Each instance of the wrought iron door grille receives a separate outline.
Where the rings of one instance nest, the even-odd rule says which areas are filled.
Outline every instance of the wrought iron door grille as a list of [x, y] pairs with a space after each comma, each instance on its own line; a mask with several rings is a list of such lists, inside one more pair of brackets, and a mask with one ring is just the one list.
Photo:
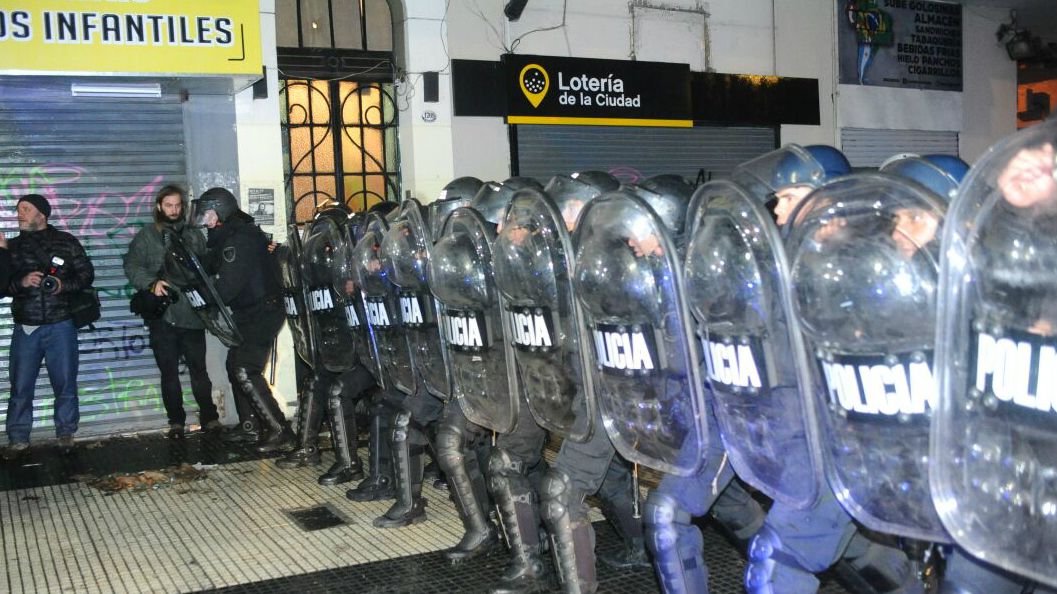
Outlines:
[[310, 221], [319, 205], [340, 200], [356, 211], [362, 211], [381, 201], [396, 201], [399, 197], [399, 159], [397, 147], [397, 113], [393, 84], [342, 80], [280, 79], [286, 186], [290, 220], [300, 223]]

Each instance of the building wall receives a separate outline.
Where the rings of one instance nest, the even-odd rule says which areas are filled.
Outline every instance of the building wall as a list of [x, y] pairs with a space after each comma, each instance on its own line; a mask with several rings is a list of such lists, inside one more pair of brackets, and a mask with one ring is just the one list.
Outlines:
[[[247, 88], [234, 96], [234, 117], [237, 136], [239, 195], [243, 210], [248, 208], [247, 192], [251, 188], [271, 189], [275, 197], [275, 225], [261, 227], [267, 233], [271, 233], [276, 241], [284, 241], [287, 235], [286, 224], [285, 194], [283, 176], [284, 170], [280, 122], [274, 0], [260, 0], [261, 18], [262, 56], [267, 76], [267, 98], [254, 100], [252, 88]], [[297, 395], [294, 369], [296, 356], [288, 329], [284, 326], [277, 343], [274, 392], [278, 401], [287, 404], [287, 414], [293, 414]], [[230, 395], [230, 386], [223, 374], [223, 361], [210, 356], [211, 363], [218, 368], [209, 369], [215, 385], [223, 385]], [[223, 348], [215, 341], [208, 348]], [[234, 415], [234, 407], [227, 409]], [[228, 397], [228, 407], [232, 406]]]
[[[506, 52], [627, 60], [632, 59], [689, 63], [692, 70], [814, 78], [819, 81], [820, 126], [784, 125], [780, 129], [781, 142], [838, 144], [841, 126], [959, 131], [962, 156], [972, 162], [992, 143], [1015, 130], [1016, 66], [994, 40], [994, 31], [1008, 16], [1007, 11], [975, 5], [963, 8], [963, 93], [837, 85], [836, 43], [837, 9], [833, 0], [706, 2], [698, 0], [576, 0], [531, 0], [518, 22], [510, 22], [502, 15], [503, 2], [451, 1], [445, 13], [445, 0], [407, 0], [406, 36], [409, 100], [401, 115], [401, 144], [405, 190], [428, 201], [453, 176], [474, 175], [484, 179], [502, 179], [510, 174], [510, 149], [507, 128], [500, 118], [453, 117], [450, 96], [450, 59], [497, 60]], [[425, 104], [416, 86], [422, 71], [440, 70], [440, 102]], [[436, 121], [427, 124], [421, 117], [426, 110], [436, 113]]]

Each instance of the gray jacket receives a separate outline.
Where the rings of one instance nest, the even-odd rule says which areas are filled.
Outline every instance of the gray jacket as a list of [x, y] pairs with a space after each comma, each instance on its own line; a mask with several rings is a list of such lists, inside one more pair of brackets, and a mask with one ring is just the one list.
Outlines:
[[[163, 235], [156, 224], [152, 222], [144, 225], [130, 243], [129, 250], [124, 256], [124, 271], [132, 286], [136, 291], [146, 289], [160, 277], [165, 257], [165, 247]], [[176, 327], [188, 329], [201, 329], [205, 327], [182, 294], [179, 299], [166, 309], [163, 320]], [[199, 229], [184, 224], [179, 233], [185, 245], [201, 258], [205, 252], [205, 238]], [[174, 286], [170, 291], [179, 291]], [[174, 232], [171, 227], [167, 232]]]

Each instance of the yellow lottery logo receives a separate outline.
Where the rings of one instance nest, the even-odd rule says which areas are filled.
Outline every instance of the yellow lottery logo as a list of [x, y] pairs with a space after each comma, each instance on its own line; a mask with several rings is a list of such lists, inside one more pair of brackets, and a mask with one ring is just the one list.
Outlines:
[[537, 64], [528, 64], [520, 71], [519, 80], [521, 89], [534, 108], [538, 107], [544, 98], [548, 90], [549, 84], [549, 78], [545, 69], [541, 66]]

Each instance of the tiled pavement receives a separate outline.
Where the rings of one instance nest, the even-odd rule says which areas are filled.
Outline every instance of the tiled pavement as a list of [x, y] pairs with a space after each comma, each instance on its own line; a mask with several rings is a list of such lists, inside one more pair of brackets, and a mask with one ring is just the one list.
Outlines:
[[[30, 457], [13, 464], [0, 462], [0, 540], [6, 572], [0, 579], [0, 591], [13, 593], [104, 592], [128, 593], [217, 591], [245, 594], [339, 592], [485, 592], [501, 572], [507, 557], [500, 552], [457, 567], [448, 566], [440, 552], [458, 542], [462, 527], [446, 492], [426, 487], [428, 522], [397, 530], [374, 529], [370, 520], [384, 512], [391, 502], [355, 503], [344, 498], [347, 485], [323, 488], [314, 483], [320, 467], [281, 471], [249, 450], [192, 434], [185, 440], [168, 440], [156, 434], [79, 444], [77, 452], [66, 457], [47, 446], [35, 446]], [[183, 463], [204, 465], [206, 476], [200, 480], [109, 493], [85, 483], [86, 477], [158, 469]], [[718, 533], [706, 526], [704, 532], [713, 593], [740, 593], [744, 560]], [[649, 570], [615, 571], [599, 565], [600, 592], [657, 592], [655, 580]], [[323, 506], [345, 523], [324, 529], [307, 531], [285, 512]], [[617, 547], [617, 538], [604, 522], [597, 523], [599, 549]], [[828, 585], [825, 592], [844, 592], [835, 585]]]

